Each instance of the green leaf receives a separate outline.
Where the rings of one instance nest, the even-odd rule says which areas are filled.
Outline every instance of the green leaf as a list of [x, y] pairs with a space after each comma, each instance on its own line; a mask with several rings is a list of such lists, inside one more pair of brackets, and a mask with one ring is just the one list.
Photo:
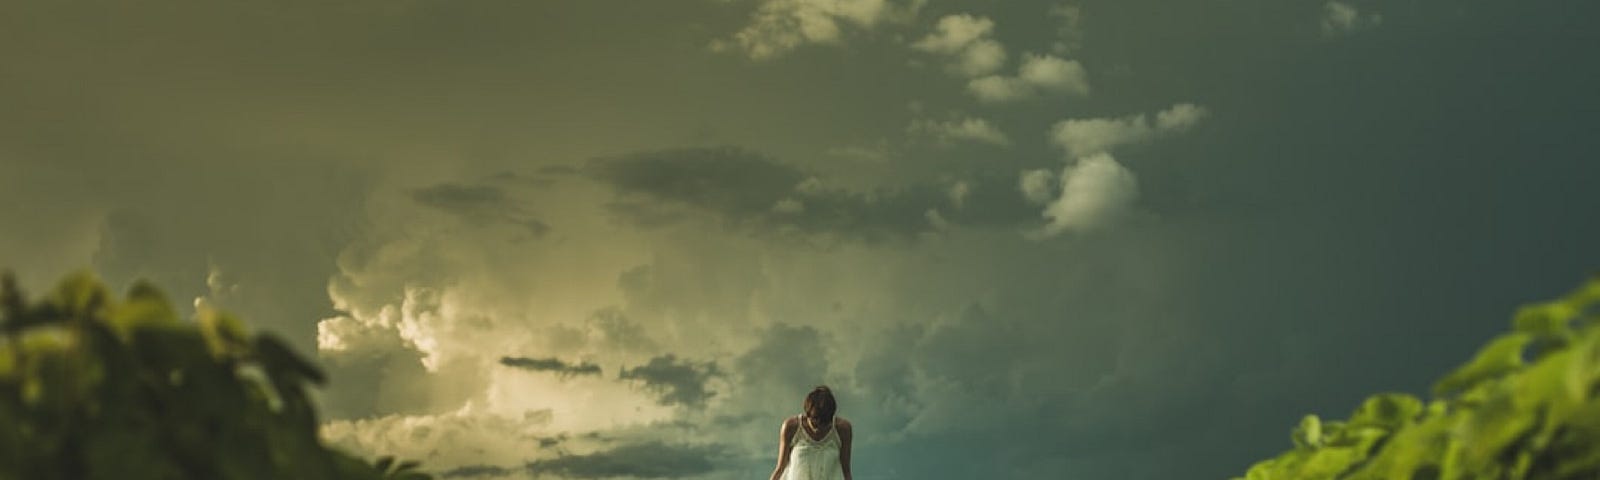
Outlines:
[[1383, 428], [1391, 431], [1400, 429], [1416, 419], [1423, 411], [1423, 406], [1421, 400], [1411, 395], [1403, 393], [1383, 393], [1369, 397], [1350, 417], [1349, 423], [1354, 426]]
[[319, 368], [302, 358], [283, 342], [273, 335], [264, 334], [257, 336], [255, 343], [255, 350], [270, 375], [286, 375], [290, 378], [307, 381], [316, 384], [321, 384], [325, 382], [326, 378]]
[[0, 382], [15, 381], [19, 374], [18, 355], [15, 347], [9, 342], [0, 342]]
[[1296, 429], [1292, 432], [1291, 439], [1297, 448], [1308, 449], [1313, 449], [1322, 446], [1322, 432], [1320, 419], [1315, 415], [1306, 415], [1302, 419]]
[[197, 321], [206, 343], [208, 350], [214, 358], [224, 358], [241, 355], [247, 347], [247, 334], [242, 322], [233, 316], [202, 304], [197, 310]]
[[1531, 338], [1526, 334], [1518, 333], [1500, 335], [1479, 351], [1472, 360], [1436, 383], [1433, 388], [1434, 396], [1448, 396], [1457, 394], [1469, 389], [1478, 383], [1516, 370], [1523, 365], [1523, 349]]
[[123, 341], [131, 340], [131, 330], [143, 328], [173, 326], [179, 323], [178, 316], [164, 296], [156, 288], [145, 282], [140, 281], [131, 287], [126, 299], [107, 319]]
[[53, 304], [69, 315], [85, 317], [95, 317], [100, 315], [100, 309], [106, 306], [109, 296], [104, 287], [93, 274], [87, 271], [81, 271], [70, 276], [58, 284], [54, 293]]

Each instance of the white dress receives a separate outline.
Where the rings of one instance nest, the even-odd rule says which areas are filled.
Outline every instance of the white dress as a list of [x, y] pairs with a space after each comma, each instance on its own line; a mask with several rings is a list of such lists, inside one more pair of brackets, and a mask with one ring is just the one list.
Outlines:
[[843, 480], [844, 477], [839, 459], [841, 441], [837, 433], [837, 416], [832, 426], [821, 440], [815, 440], [806, 432], [803, 426], [797, 428], [790, 442], [791, 446], [790, 460], [780, 478], [782, 480]]

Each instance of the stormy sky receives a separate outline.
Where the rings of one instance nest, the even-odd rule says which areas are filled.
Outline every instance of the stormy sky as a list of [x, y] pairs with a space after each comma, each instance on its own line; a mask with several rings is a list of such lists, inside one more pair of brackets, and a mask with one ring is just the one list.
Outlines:
[[978, 0], [270, 0], [257, 2], [28, 0], [0, 5], [0, 262], [35, 293], [74, 269], [91, 268], [116, 287], [151, 278], [186, 306], [198, 298], [224, 306], [321, 361], [333, 383], [319, 393], [328, 441], [364, 455], [398, 454], [448, 479], [761, 478], [775, 465], [778, 426], [814, 384], [830, 384], [856, 430], [856, 479], [1223, 479], [1290, 446], [1287, 432], [1303, 413], [1344, 416], [1371, 392], [1419, 393], [1505, 326], [1517, 305], [1558, 296], [1600, 266], [1600, 122], [1598, 6], [1576, 1]]

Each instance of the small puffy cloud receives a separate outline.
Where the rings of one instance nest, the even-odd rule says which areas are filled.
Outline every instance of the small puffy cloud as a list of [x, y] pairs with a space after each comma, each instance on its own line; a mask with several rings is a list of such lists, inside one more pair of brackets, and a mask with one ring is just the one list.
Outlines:
[[1323, 35], [1331, 37], [1350, 33], [1360, 30], [1378, 26], [1383, 21], [1380, 13], [1363, 13], [1350, 4], [1336, 0], [1331, 0], [1323, 5], [1321, 23], [1321, 30]]
[[1045, 91], [1057, 91], [1080, 95], [1087, 95], [1089, 89], [1086, 72], [1078, 62], [1063, 59], [1049, 55], [1030, 55], [1026, 56], [1020, 67], [1018, 77], [1028, 84]]
[[679, 359], [671, 354], [652, 358], [647, 364], [632, 368], [624, 368], [619, 374], [619, 378], [625, 380], [637, 380], [643, 382], [645, 389], [657, 395], [657, 401], [662, 405], [681, 405], [693, 407], [703, 406], [717, 392], [710, 391], [706, 385], [712, 377], [721, 375], [715, 364], [711, 362], [699, 364]]
[[576, 363], [569, 363], [556, 358], [536, 358], [507, 356], [500, 358], [499, 363], [504, 366], [542, 372], [554, 372], [557, 376], [565, 378], [582, 375], [598, 375], [602, 372], [598, 365], [586, 362]]
[[948, 144], [957, 141], [967, 141], [1002, 146], [1010, 145], [1011, 141], [1007, 135], [988, 121], [982, 118], [966, 117], [957, 119], [945, 120], [916, 119], [907, 127], [908, 132], [933, 138], [937, 142], [941, 144]]
[[1065, 168], [1060, 175], [1060, 196], [1047, 205], [1043, 213], [1046, 223], [1034, 236], [1040, 237], [1051, 237], [1068, 230], [1091, 230], [1105, 225], [1130, 206], [1139, 193], [1135, 176], [1108, 154], [1100, 153], [1081, 159], [1074, 165]]
[[964, 75], [969, 77], [987, 74], [998, 70], [1004, 66], [1007, 55], [1002, 44], [992, 39], [986, 39], [975, 43], [967, 48], [960, 56], [959, 62], [952, 67]]
[[1034, 96], [1034, 90], [1019, 78], [996, 75], [991, 75], [970, 80], [966, 88], [970, 93], [982, 101], [990, 103], [1001, 103], [1014, 101]]
[[1050, 140], [1057, 146], [1062, 148], [1074, 158], [1108, 151], [1112, 148], [1120, 145], [1144, 142], [1165, 134], [1181, 132], [1191, 128], [1206, 116], [1208, 112], [1204, 107], [1183, 103], [1157, 113], [1153, 124], [1147, 115], [1141, 114], [1117, 118], [1068, 119], [1057, 123], [1051, 128]]
[[1051, 128], [1050, 141], [1065, 151], [1070, 164], [1056, 177], [1046, 170], [1033, 170], [1022, 173], [1019, 186], [1027, 202], [1043, 205], [1046, 224], [1029, 236], [1037, 239], [1048, 238], [1069, 230], [1086, 231], [1103, 227], [1131, 207], [1138, 194], [1137, 180], [1133, 174], [1113, 158], [1109, 152], [1117, 146], [1146, 142], [1164, 135], [1190, 130], [1209, 114], [1204, 107], [1186, 103], [1180, 103], [1156, 113], [1153, 120], [1146, 113], [1116, 118], [1069, 119], [1059, 122]]
[[912, 45], [915, 49], [939, 53], [954, 53], [959, 52], [971, 44], [990, 35], [994, 27], [994, 22], [986, 17], [977, 17], [967, 14], [958, 14], [942, 17], [936, 26], [936, 32], [930, 34]]
[[1037, 169], [1023, 172], [1020, 177], [1019, 187], [1024, 197], [1031, 203], [1041, 205], [1045, 204], [1055, 197], [1055, 188], [1053, 184], [1055, 180], [1055, 176], [1053, 172], [1047, 169]]
[[952, 57], [951, 71], [970, 77], [984, 75], [1000, 69], [1004, 65], [1007, 55], [1003, 46], [996, 40], [990, 37], [994, 27], [994, 22], [986, 17], [977, 17], [967, 14], [957, 14], [943, 17], [937, 24], [934, 32], [912, 44], [912, 48], [922, 51], [945, 55]]
[[952, 204], [957, 208], [963, 207], [972, 190], [972, 186], [968, 182], [962, 181], [957, 181], [949, 188], [949, 196]]
[[1026, 54], [1016, 76], [989, 75], [970, 80], [967, 86], [969, 93], [985, 103], [1005, 103], [1035, 97], [1047, 93], [1068, 94], [1080, 96], [1087, 95], [1090, 90], [1087, 73], [1079, 62], [1048, 55]]
[[1185, 131], [1199, 123], [1208, 114], [1205, 108], [1189, 103], [1174, 104], [1169, 109], [1158, 112], [1156, 118], [1156, 130], [1163, 131], [1180, 132]]
[[712, 47], [716, 51], [738, 50], [754, 60], [775, 58], [806, 44], [838, 44], [846, 27], [869, 29], [886, 22], [911, 18], [925, 4], [926, 0], [893, 1], [889, 0], [764, 0], [753, 14], [749, 24], [730, 38], [713, 42]]

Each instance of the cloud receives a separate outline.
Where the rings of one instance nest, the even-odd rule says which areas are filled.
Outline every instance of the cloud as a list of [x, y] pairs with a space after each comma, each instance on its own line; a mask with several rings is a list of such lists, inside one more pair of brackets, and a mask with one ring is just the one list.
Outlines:
[[670, 444], [662, 442], [650, 442], [623, 445], [607, 450], [586, 454], [562, 456], [552, 459], [538, 460], [527, 464], [527, 469], [535, 475], [554, 474], [568, 478], [680, 478], [711, 473], [714, 467], [713, 460], [720, 448], [716, 446]]
[[[925, 217], [928, 209], [949, 205], [948, 183], [913, 183], [893, 188], [856, 191], [833, 187], [814, 175], [747, 150], [731, 147], [650, 151], [593, 160], [584, 169], [591, 179], [610, 186], [617, 196], [612, 212], [617, 218], [643, 228], [657, 228], [706, 216], [719, 225], [763, 236], [829, 244], [844, 241], [876, 242], [913, 239], [932, 230]], [[979, 174], [965, 180], [970, 191], [961, 210], [945, 216], [953, 225], [992, 227], [1015, 225], [1026, 218], [1026, 206], [1015, 197], [1012, 177], [993, 174]], [[953, 123], [954, 131], [945, 134], [994, 135], [983, 130], [986, 122]]]
[[1141, 114], [1117, 118], [1068, 119], [1058, 122], [1050, 129], [1050, 141], [1073, 157], [1086, 156], [1106, 152], [1117, 146], [1145, 142], [1166, 134], [1186, 131], [1201, 121], [1209, 112], [1203, 107], [1187, 103], [1181, 103], [1157, 113], [1153, 123], [1147, 115]]
[[490, 465], [467, 465], [440, 472], [436, 475], [442, 478], [461, 478], [484, 477], [502, 477], [522, 473], [522, 469], [509, 468]]
[[510, 367], [545, 372], [554, 372], [557, 376], [565, 378], [582, 375], [598, 375], [602, 372], [598, 365], [586, 362], [574, 364], [570, 364], [555, 358], [544, 358], [510, 357], [500, 357], [499, 364]]
[[1081, 96], [1087, 95], [1090, 90], [1087, 72], [1079, 62], [1050, 55], [1025, 54], [1016, 76], [989, 75], [969, 80], [967, 87], [968, 92], [984, 103], [1006, 103], [1034, 97], [1048, 93], [1067, 94]]
[[969, 183], [963, 181], [959, 181], [952, 184], [948, 192], [951, 202], [955, 208], [963, 208], [970, 193], [972, 188]]
[[448, 471], [465, 466], [491, 464], [500, 465], [520, 465], [536, 455], [544, 455], [552, 417], [551, 410], [534, 410], [515, 415], [498, 415], [477, 411], [471, 404], [450, 412], [420, 415], [386, 415], [369, 418], [328, 421], [321, 426], [320, 436], [329, 443], [352, 452], [375, 453], [422, 461], [427, 468]]
[[618, 379], [642, 381], [645, 389], [657, 395], [657, 401], [662, 405], [682, 405], [692, 407], [701, 407], [717, 393], [708, 389], [706, 384], [712, 377], [722, 375], [714, 362], [699, 364], [679, 359], [671, 354], [652, 358], [647, 364], [632, 368], [624, 368], [619, 373]]
[[533, 217], [507, 195], [503, 188], [486, 185], [465, 185], [450, 183], [441, 184], [410, 190], [410, 197], [419, 204], [452, 214], [478, 226], [500, 223], [519, 226], [535, 237], [544, 236], [551, 229], [546, 223]]
[[967, 77], [973, 77], [988, 74], [997, 70], [1004, 66], [1007, 56], [1003, 45], [991, 37], [995, 22], [985, 17], [977, 17], [967, 14], [956, 14], [942, 17], [936, 25], [936, 31], [913, 43], [912, 49], [949, 56], [953, 59], [949, 68], [954, 72]]
[[947, 120], [914, 119], [907, 129], [909, 133], [930, 137], [940, 144], [947, 144], [957, 141], [968, 141], [1000, 146], [1007, 146], [1011, 144], [1009, 137], [991, 123], [983, 118], [965, 117], [957, 119]]
[[885, 22], [902, 21], [915, 16], [927, 0], [894, 1], [890, 0], [763, 0], [752, 15], [749, 24], [728, 39], [712, 42], [712, 49], [718, 51], [739, 50], [755, 61], [778, 57], [806, 44], [840, 44], [846, 26], [869, 30]]
[[[614, 307], [607, 307], [595, 311], [585, 322], [589, 344], [604, 351], [621, 352], [649, 352], [660, 348], [640, 324], [632, 319], [621, 309]], [[649, 274], [649, 265], [631, 268], [619, 275], [618, 286], [624, 293], [639, 288]]]
[[1055, 196], [1056, 188], [1053, 184], [1055, 180], [1055, 174], [1047, 169], [1027, 170], [1020, 175], [1019, 187], [1024, 197], [1031, 203], [1042, 205], [1047, 203]]
[[[1138, 182], [1133, 174], [1110, 154], [1110, 150], [1119, 146], [1150, 141], [1158, 137], [1191, 129], [1207, 116], [1207, 109], [1193, 104], [1180, 103], [1156, 113], [1153, 121], [1145, 113], [1117, 118], [1068, 119], [1058, 122], [1051, 128], [1050, 137], [1052, 143], [1066, 152], [1069, 163], [1057, 177], [1044, 170], [1031, 170], [1022, 173], [1019, 186], [1025, 198], [1031, 203], [1045, 205], [1042, 215], [1046, 222], [1041, 228], [1029, 234], [1030, 238], [1041, 239], [1055, 236], [1069, 230], [1088, 231], [1102, 228], [1129, 210], [1138, 196]], [[1059, 179], [1059, 189], [1052, 188], [1051, 177]], [[1055, 200], [1047, 200], [1054, 192]]]
[[1351, 33], [1361, 30], [1378, 26], [1382, 21], [1382, 14], [1374, 13], [1363, 14], [1355, 7], [1347, 3], [1336, 0], [1331, 0], [1323, 5], [1321, 23], [1321, 30], [1324, 36], [1332, 37]]
[[739, 394], [745, 405], [766, 405], [772, 408], [799, 409], [798, 398], [811, 386], [826, 383], [829, 366], [825, 337], [816, 327], [801, 325], [775, 324], [762, 330], [756, 345], [736, 358], [733, 363], [738, 375]]
[[1068, 4], [1058, 4], [1050, 7], [1047, 12], [1048, 16], [1058, 19], [1060, 23], [1056, 31], [1057, 39], [1051, 48], [1054, 53], [1063, 55], [1075, 52], [1081, 48], [1083, 34], [1082, 23], [1082, 10], [1080, 6]]
[[590, 177], [611, 186], [620, 193], [647, 197], [656, 200], [668, 200], [703, 209], [723, 212], [736, 219], [746, 219], [759, 216], [806, 178], [805, 174], [794, 168], [779, 164], [759, 154], [738, 148], [719, 148], [696, 148], [654, 151], [593, 160], [585, 168]]
[[1113, 219], [1129, 206], [1138, 195], [1137, 181], [1135, 176], [1108, 154], [1101, 153], [1078, 159], [1076, 164], [1065, 168], [1061, 175], [1060, 196], [1046, 206], [1043, 215], [1048, 222], [1034, 234], [1036, 238], [1050, 237], [1067, 230], [1091, 230], [1102, 226]]

